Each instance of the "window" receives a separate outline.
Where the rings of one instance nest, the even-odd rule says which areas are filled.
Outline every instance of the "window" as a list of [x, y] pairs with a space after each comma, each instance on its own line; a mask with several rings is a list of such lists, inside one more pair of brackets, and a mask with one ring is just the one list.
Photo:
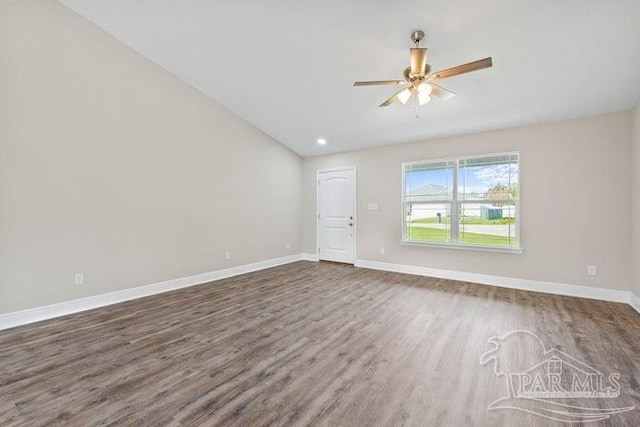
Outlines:
[[502, 153], [488, 155], [406, 163], [403, 164], [403, 242], [449, 245], [480, 248], [499, 248], [519, 250], [519, 153]]

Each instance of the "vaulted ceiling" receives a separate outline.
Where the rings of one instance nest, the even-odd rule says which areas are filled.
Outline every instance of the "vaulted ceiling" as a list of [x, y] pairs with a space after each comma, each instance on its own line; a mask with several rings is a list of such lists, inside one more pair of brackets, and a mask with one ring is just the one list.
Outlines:
[[[640, 96], [640, 0], [561, 0], [518, 1], [510, 0], [371, 0], [365, 1], [305, 0], [61, 0], [65, 4], [133, 48], [303, 156], [307, 156], [592, 115], [630, 109]], [[352, 87], [354, 80], [397, 79], [408, 65], [409, 32], [420, 28], [428, 34], [422, 46], [430, 48], [428, 60], [434, 71], [492, 55], [494, 67], [441, 82], [459, 95], [447, 102], [436, 99], [421, 108], [417, 119], [411, 106], [397, 103], [385, 109], [377, 106], [395, 91], [396, 87]], [[315, 143], [320, 136], [329, 141], [324, 147]]]

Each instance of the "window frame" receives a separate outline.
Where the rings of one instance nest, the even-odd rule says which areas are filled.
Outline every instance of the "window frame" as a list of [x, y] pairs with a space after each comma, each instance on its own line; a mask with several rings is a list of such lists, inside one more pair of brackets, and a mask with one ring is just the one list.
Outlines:
[[[401, 245], [439, 248], [446, 248], [478, 251], [508, 253], [523, 254], [520, 232], [521, 216], [520, 210], [521, 190], [521, 156], [519, 151], [506, 151], [508, 152], [489, 153], [441, 158], [404, 162], [401, 165], [402, 176], [401, 183], [401, 197], [402, 225]], [[517, 181], [519, 190], [518, 197], [515, 201], [516, 222], [515, 227], [515, 246], [478, 245], [459, 243], [460, 218], [459, 214], [461, 206], [464, 202], [459, 198], [458, 181], [458, 174], [460, 167], [460, 161], [470, 159], [506, 155], [517, 155], [518, 163]], [[407, 167], [412, 165], [439, 162], [453, 162], [453, 175], [451, 207], [450, 242], [427, 242], [407, 239], [406, 198], [406, 177]], [[500, 199], [495, 202], [514, 203], [511, 199]]]

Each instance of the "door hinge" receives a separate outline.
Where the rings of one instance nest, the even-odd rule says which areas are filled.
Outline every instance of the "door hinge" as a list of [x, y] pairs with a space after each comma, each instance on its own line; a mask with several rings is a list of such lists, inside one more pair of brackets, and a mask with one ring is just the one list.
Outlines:
[[320, 215], [318, 212], [317, 218], [320, 219]]
[[318, 178], [317, 184], [318, 182], [318, 187], [320, 185], [320, 181]]
[[320, 247], [317, 248], [317, 253], [320, 253]]

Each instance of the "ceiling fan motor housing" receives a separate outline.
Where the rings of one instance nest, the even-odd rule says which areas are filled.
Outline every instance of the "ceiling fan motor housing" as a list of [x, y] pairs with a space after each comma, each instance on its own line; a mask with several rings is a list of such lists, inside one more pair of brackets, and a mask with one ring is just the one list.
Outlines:
[[425, 64], [424, 69], [424, 73], [422, 74], [415, 74], [411, 72], [411, 67], [407, 67], [404, 71], [403, 73], [404, 79], [408, 82], [413, 82], [417, 80], [425, 80], [430, 73], [432, 68], [430, 64]]

